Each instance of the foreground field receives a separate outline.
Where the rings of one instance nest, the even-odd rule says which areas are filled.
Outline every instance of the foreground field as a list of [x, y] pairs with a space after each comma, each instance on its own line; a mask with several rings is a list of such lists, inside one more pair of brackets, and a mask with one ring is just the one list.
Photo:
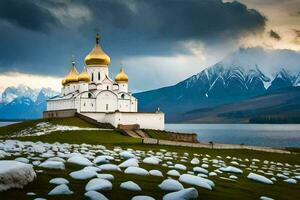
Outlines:
[[[22, 189], [14, 189], [0, 193], [0, 199], [33, 199], [37, 197], [43, 197], [47, 199], [84, 199], [85, 187], [91, 178], [86, 180], [77, 180], [71, 177], [70, 173], [84, 168], [85, 167], [67, 161], [72, 153], [79, 153], [92, 161], [93, 165], [101, 168], [106, 163], [100, 162], [93, 162], [97, 156], [108, 155], [114, 157], [108, 162], [117, 166], [130, 158], [122, 156], [122, 152], [127, 152], [137, 158], [139, 167], [148, 171], [153, 170], [158, 170], [162, 172], [163, 177], [148, 175], [125, 174], [126, 167], [120, 171], [103, 170], [97, 174], [112, 174], [114, 178], [111, 182], [113, 186], [111, 191], [99, 191], [109, 199], [129, 199], [137, 195], [147, 195], [159, 200], [169, 191], [164, 191], [157, 186], [169, 176], [178, 181], [186, 188], [193, 187], [197, 189], [200, 199], [258, 199], [262, 196], [267, 196], [274, 199], [298, 199], [300, 194], [300, 185], [298, 180], [300, 173], [300, 158], [299, 154], [286, 155], [243, 150], [218, 150], [163, 146], [157, 145], [143, 145], [139, 139], [126, 137], [113, 130], [100, 130], [76, 118], [67, 119], [46, 121], [52, 125], [65, 126], [76, 126], [82, 128], [78, 130], [66, 129], [66, 127], [55, 128], [43, 125], [46, 135], [34, 130], [38, 123], [45, 123], [45, 121], [38, 121], [22, 123], [0, 128], [0, 133], [3, 137], [0, 145], [0, 149], [10, 154], [1, 159], [13, 159], [24, 157], [31, 163], [35, 161], [43, 162], [52, 157], [59, 157], [64, 159], [65, 169], [48, 169], [37, 165], [33, 167], [37, 172], [37, 179]], [[183, 177], [168, 175], [168, 171], [174, 169], [181, 174], [192, 174], [204, 177], [214, 182], [215, 186], [210, 190], [182, 181]], [[63, 177], [70, 181], [69, 187], [74, 193], [70, 195], [49, 196], [48, 193], [56, 186], [48, 182], [55, 177]], [[246, 178], [250, 172], [262, 175], [272, 180], [273, 184], [266, 184]], [[142, 191], [136, 192], [121, 189], [120, 184], [127, 181], [133, 181], [141, 187]], [[242, 173], [222, 172], [222, 167], [233, 166], [243, 171]], [[33, 145], [46, 148], [43, 152], [32, 151], [29, 147]], [[151, 164], [143, 162], [147, 157], [158, 159], [158, 163]], [[298, 182], [295, 184], [284, 182], [290, 177]], [[35, 196], [26, 195], [27, 192], [34, 192]], [[22, 138], [17, 135], [24, 129]], [[14, 141], [7, 140], [9, 136], [13, 136]], [[31, 141], [25, 143], [21, 141]]]

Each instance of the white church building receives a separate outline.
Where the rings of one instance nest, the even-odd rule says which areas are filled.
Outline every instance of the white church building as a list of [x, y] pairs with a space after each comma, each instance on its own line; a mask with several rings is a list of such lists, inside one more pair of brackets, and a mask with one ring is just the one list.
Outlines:
[[99, 36], [97, 33], [95, 46], [85, 58], [85, 65], [81, 73], [77, 72], [76, 66], [74, 60], [72, 63], [71, 69], [69, 73], [62, 81], [62, 86], [60, 95], [47, 100], [47, 110], [44, 114], [51, 115], [51, 113], [59, 117], [59, 113], [63, 113], [69, 110], [75, 110], [76, 112], [103, 123], [108, 123], [116, 127], [120, 125], [139, 125], [140, 128], [164, 130], [164, 113], [157, 111], [152, 113], [138, 112], [138, 100], [130, 93], [128, 85], [129, 78], [122, 68], [113, 80], [109, 75], [109, 70], [110, 58], [102, 49], [99, 43]]

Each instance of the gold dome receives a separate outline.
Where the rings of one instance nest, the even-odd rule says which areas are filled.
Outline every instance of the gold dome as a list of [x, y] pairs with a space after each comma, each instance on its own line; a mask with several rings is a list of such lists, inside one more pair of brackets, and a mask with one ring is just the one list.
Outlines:
[[91, 79], [88, 73], [87, 74], [86, 66], [78, 76], [78, 81], [90, 82]]
[[96, 44], [94, 48], [92, 50], [85, 58], [85, 62], [87, 66], [99, 65], [106, 66], [110, 64], [110, 58], [102, 49], [99, 44], [99, 34], [97, 34], [96, 37]]
[[127, 75], [122, 68], [121, 68], [119, 73], [116, 75], [115, 80], [117, 83], [121, 83], [128, 82], [128, 76]]
[[68, 75], [66, 76], [65, 81], [66, 84], [71, 83], [78, 82], [78, 73], [76, 69], [75, 62], [72, 62], [72, 67]]
[[61, 82], [64, 87], [66, 84], [66, 80], [64, 78]]

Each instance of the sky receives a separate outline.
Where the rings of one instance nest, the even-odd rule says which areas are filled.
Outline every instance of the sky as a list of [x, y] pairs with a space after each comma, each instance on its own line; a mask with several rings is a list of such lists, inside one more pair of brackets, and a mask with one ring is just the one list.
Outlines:
[[111, 59], [110, 69], [111, 77], [115, 77], [122, 65], [128, 75], [130, 87], [133, 92], [144, 91], [174, 84], [212, 65], [240, 48], [247, 48], [258, 47], [269, 50], [287, 49], [293, 51], [300, 51], [300, 0], [242, 0], [236, 1], [220, 0], [89, 0], [10, 0], [0, 2], [0, 92], [9, 86], [15, 86], [22, 84], [35, 88], [44, 87], [50, 87], [56, 90], [60, 90], [62, 78], [69, 72], [73, 55], [75, 58], [77, 67], [79, 71], [84, 67], [84, 58], [94, 46], [96, 32], [100, 33], [101, 46]]

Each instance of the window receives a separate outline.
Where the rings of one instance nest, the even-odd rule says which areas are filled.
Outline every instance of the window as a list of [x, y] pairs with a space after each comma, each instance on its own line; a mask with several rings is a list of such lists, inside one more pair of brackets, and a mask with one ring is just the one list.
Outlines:
[[121, 97], [123, 100], [125, 98], [125, 94], [122, 94]]
[[109, 86], [107, 86], [107, 90], [109, 90]]
[[108, 104], [106, 104], [106, 110], [108, 110]]
[[88, 98], [92, 98], [92, 94], [90, 93], [88, 93]]
[[100, 80], [100, 72], [98, 72], [98, 80]]
[[93, 107], [93, 103], [91, 103], [91, 107]]
[[86, 104], [84, 102], [83, 106], [85, 107]]
[[92, 77], [94, 77], [92, 72], [91, 77], [91, 81], [94, 81], [94, 78]]

